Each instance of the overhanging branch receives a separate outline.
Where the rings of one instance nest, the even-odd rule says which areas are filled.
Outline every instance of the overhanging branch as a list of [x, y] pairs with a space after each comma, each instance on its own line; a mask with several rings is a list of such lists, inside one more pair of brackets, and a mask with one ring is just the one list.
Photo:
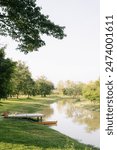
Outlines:
[[8, 18], [8, 16], [0, 14], [0, 18]]

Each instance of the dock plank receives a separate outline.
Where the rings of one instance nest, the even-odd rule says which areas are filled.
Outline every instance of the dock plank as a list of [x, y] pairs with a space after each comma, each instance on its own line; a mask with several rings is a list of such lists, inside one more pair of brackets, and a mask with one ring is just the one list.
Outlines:
[[8, 116], [8, 118], [13, 117], [11, 118], [15, 117], [14, 118], [16, 117], [19, 118], [32, 117], [43, 117], [45, 115], [43, 114], [35, 113], [37, 114], [8, 114], [7, 118]]

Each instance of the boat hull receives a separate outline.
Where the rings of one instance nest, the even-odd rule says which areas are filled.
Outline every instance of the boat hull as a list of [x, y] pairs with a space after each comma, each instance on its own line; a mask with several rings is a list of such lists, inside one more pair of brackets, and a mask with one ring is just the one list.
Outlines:
[[57, 121], [44, 121], [42, 122], [35, 122], [36, 124], [49, 125], [56, 125], [57, 123]]

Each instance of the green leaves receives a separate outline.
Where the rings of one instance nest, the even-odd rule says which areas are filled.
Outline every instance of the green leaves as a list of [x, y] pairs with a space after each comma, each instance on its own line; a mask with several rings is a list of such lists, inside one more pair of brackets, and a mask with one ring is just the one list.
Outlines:
[[32, 95], [32, 91], [34, 86], [34, 82], [31, 76], [31, 74], [28, 68], [25, 64], [26, 63], [18, 62], [17, 63], [14, 74], [13, 73], [12, 80], [12, 94], [17, 95], [17, 96], [22, 93], [23, 94]]
[[4, 56], [5, 58], [4, 48], [0, 48], [0, 99], [3, 98], [7, 98], [7, 97], [10, 93], [11, 87], [10, 89], [11, 84], [10, 82], [12, 75], [14, 71], [15, 66], [15, 62], [13, 62], [13, 61], [9, 59], [5, 59]]
[[46, 95], [50, 95], [52, 90], [54, 89], [54, 87], [53, 83], [49, 81], [44, 77], [43, 76], [41, 77], [36, 81], [37, 93], [38, 94], [45, 97]]
[[50, 21], [48, 16], [43, 15], [41, 12], [41, 8], [37, 6], [36, 5], [35, 0], [0, 0], [0, 6], [2, 9], [2, 11], [0, 13], [0, 27], [1, 27], [0, 31], [0, 35], [8, 35], [12, 37], [15, 40], [19, 42], [18, 46], [18, 50], [19, 49], [25, 53], [27, 53], [33, 51], [37, 51], [38, 49], [39, 48], [45, 45], [45, 40], [44, 42], [41, 38], [41, 35], [45, 34], [59, 39], [63, 39], [66, 35], [64, 33], [64, 28], [66, 27], [62, 27], [58, 25], [56, 25], [52, 22]]
[[98, 80], [94, 82], [89, 82], [89, 83], [85, 85], [83, 92], [84, 97], [92, 101], [100, 101], [100, 81]]

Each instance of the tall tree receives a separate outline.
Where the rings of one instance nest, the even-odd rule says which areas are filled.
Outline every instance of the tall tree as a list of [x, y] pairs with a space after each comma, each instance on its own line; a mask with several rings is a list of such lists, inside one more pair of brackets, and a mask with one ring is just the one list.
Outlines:
[[7, 60], [5, 57], [4, 48], [1, 48], [0, 51], [0, 99], [3, 98], [7, 98], [10, 93], [11, 87], [11, 82], [10, 82], [12, 75], [14, 71], [15, 66], [15, 62], [14, 62], [11, 60], [7, 58]]
[[[25, 64], [25, 63], [19, 61], [18, 63], [17, 61], [17, 63], [14, 74], [13, 73], [12, 80], [13, 94], [17, 95], [17, 99], [20, 93], [25, 94], [29, 94], [31, 89], [30, 88], [31, 84], [33, 84], [32, 77], [31, 79], [31, 74], [28, 68]], [[28, 87], [29, 85], [29, 89]]]
[[27, 53], [35, 50], [36, 52], [40, 46], [41, 47], [45, 45], [45, 42], [41, 39], [41, 35], [45, 34], [59, 39], [63, 39], [64, 35], [65, 37], [64, 31], [64, 27], [58, 26], [60, 25], [55, 25], [50, 19], [49, 21], [49, 17], [41, 13], [41, 8], [36, 5], [36, 0], [0, 0], [0, 9], [1, 7], [0, 16], [0, 35], [8, 35], [12, 37], [15, 40], [19, 42], [18, 46], [18, 50], [19, 49], [25, 53]]
[[23, 88], [24, 86], [23, 91], [26, 96], [27, 94], [29, 99], [29, 96], [33, 95], [33, 97], [36, 93], [35, 88], [35, 83], [33, 79], [32, 80], [30, 73], [29, 76], [28, 74], [24, 80]]
[[52, 90], [54, 89], [54, 84], [50, 81], [49, 81], [44, 77], [43, 76], [41, 77], [36, 81], [36, 85], [37, 89], [39, 95], [46, 97], [46, 95], [50, 95]]

